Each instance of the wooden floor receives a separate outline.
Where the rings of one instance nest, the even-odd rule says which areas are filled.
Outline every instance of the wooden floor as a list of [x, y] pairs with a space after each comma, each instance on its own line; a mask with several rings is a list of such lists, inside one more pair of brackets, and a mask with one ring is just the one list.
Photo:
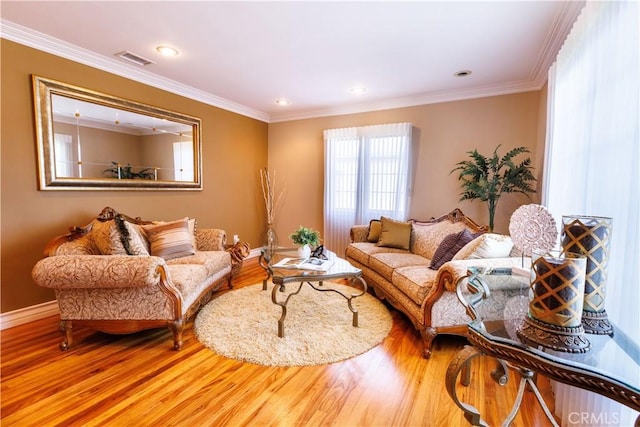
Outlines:
[[[195, 338], [189, 324], [185, 333], [183, 350], [171, 351], [172, 337], [168, 329], [151, 330], [126, 336], [112, 336], [83, 329], [74, 330], [75, 344], [68, 352], [60, 352], [56, 318], [52, 317], [1, 331], [1, 426], [8, 426], [263, 426], [314, 426], [325, 425], [348, 426], [464, 426], [468, 424], [445, 390], [444, 377], [449, 361], [466, 342], [462, 337], [437, 337], [431, 360], [421, 359], [419, 336], [403, 316], [392, 309], [394, 323], [391, 333], [382, 344], [362, 355], [343, 362], [323, 366], [282, 368], [257, 366], [224, 358], [203, 347]], [[490, 358], [475, 358], [471, 387], [459, 387], [462, 398], [480, 409], [485, 420], [492, 426], [499, 425], [509, 411], [515, 395], [519, 377], [515, 372], [506, 386], [500, 387], [488, 376], [495, 364]], [[531, 392], [526, 392], [523, 405], [513, 425], [524, 426], [550, 426]], [[247, 261], [235, 283], [236, 288], [258, 282], [264, 275], [254, 259]], [[551, 403], [552, 395], [547, 381], [540, 377], [539, 383], [546, 400]]]

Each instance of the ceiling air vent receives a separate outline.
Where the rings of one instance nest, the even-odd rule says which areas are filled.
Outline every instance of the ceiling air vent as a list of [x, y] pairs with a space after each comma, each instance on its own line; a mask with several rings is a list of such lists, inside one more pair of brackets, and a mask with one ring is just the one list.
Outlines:
[[130, 62], [132, 62], [138, 65], [145, 66], [151, 64], [155, 63], [154, 62], [133, 53], [128, 51], [124, 51], [116, 54], [115, 55], [121, 58]]

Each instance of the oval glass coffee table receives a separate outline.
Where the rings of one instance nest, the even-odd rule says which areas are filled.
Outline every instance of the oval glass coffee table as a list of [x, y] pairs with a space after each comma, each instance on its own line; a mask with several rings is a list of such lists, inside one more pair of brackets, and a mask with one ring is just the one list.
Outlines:
[[[326, 258], [317, 262], [324, 265], [318, 265], [314, 263], [299, 263], [303, 260], [297, 259], [297, 248], [285, 248], [281, 247], [271, 248], [266, 247], [261, 250], [259, 265], [266, 271], [267, 276], [263, 281], [263, 290], [267, 290], [269, 280], [273, 282], [274, 286], [272, 292], [272, 302], [281, 307], [282, 313], [278, 323], [278, 337], [284, 337], [284, 323], [287, 312], [287, 305], [291, 298], [298, 294], [305, 284], [316, 291], [337, 293], [347, 301], [348, 308], [353, 314], [352, 327], [358, 327], [358, 312], [352, 303], [354, 299], [363, 295], [367, 292], [367, 283], [362, 277], [362, 271], [354, 267], [347, 261], [330, 252]], [[354, 289], [354, 293], [347, 293], [324, 284], [326, 281], [345, 279]], [[286, 285], [297, 286], [294, 291], [285, 294]], [[355, 287], [359, 285], [361, 290]]]
[[[456, 391], [456, 381], [460, 373], [462, 386], [470, 385], [470, 361], [478, 355], [493, 357], [497, 360], [496, 370], [490, 374], [492, 379], [503, 386], [508, 380], [508, 367], [520, 373], [521, 380], [515, 402], [503, 425], [508, 425], [516, 417], [526, 385], [534, 392], [545, 413], [553, 425], [558, 425], [546, 405], [535, 384], [535, 374], [540, 373], [551, 379], [609, 397], [635, 410], [640, 412], [640, 348], [620, 331], [615, 330], [613, 336], [588, 334], [592, 347], [588, 352], [579, 354], [557, 351], [522, 340], [517, 333], [527, 315], [529, 299], [529, 278], [511, 274], [511, 269], [469, 268], [466, 279], [458, 283], [457, 294], [472, 320], [468, 325], [467, 337], [472, 346], [466, 346], [455, 355], [448, 368], [445, 379], [447, 391], [458, 407], [462, 409], [467, 420], [473, 425], [486, 425], [478, 410], [471, 405], [459, 401]], [[483, 300], [492, 298], [492, 289], [507, 287], [515, 291], [505, 306], [502, 320], [492, 321], [483, 321]], [[635, 424], [640, 425], [640, 415]]]

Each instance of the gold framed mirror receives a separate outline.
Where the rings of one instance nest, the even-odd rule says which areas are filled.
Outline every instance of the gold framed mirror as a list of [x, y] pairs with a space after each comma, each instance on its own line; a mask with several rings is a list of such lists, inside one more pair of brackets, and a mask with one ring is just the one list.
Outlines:
[[40, 190], [202, 190], [201, 134], [201, 119], [33, 75], [33, 81]]

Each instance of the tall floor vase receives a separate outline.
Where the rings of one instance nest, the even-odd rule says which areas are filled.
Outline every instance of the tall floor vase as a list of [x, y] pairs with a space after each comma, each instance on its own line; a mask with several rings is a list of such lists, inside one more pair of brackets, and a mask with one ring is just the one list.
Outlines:
[[521, 339], [534, 345], [540, 345], [558, 351], [574, 353], [583, 353], [589, 350], [591, 345], [585, 334], [581, 321], [581, 314], [583, 307], [586, 259], [582, 255], [557, 251], [534, 251], [532, 258], [532, 280], [530, 285], [532, 297], [529, 304], [529, 309], [524, 321], [517, 330], [517, 334]]
[[584, 301], [582, 317], [582, 323], [586, 333], [597, 334], [613, 334], [613, 328], [608, 319], [605, 309], [605, 298], [607, 278], [607, 268], [609, 257], [612, 219], [607, 217], [583, 216], [562, 216], [563, 227], [562, 240], [563, 251], [582, 254], [587, 258]]

